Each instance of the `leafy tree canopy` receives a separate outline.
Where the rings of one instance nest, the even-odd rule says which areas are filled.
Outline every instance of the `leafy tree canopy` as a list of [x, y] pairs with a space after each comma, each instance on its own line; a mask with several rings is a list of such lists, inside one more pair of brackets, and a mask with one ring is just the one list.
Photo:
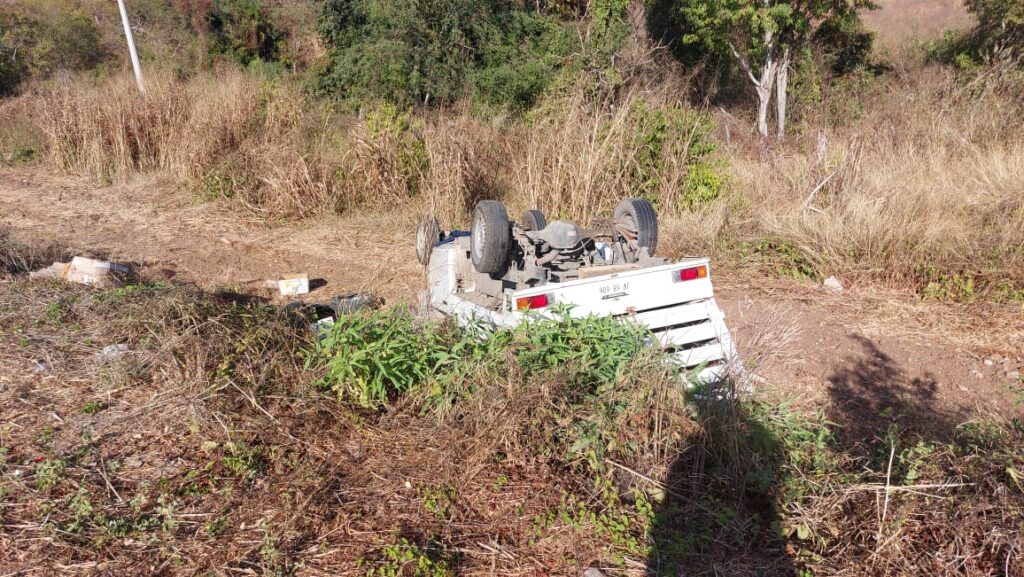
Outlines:
[[275, 28], [263, 4], [258, 0], [218, 0], [210, 5], [205, 15], [206, 25], [210, 38], [209, 53], [215, 56], [220, 55], [227, 56], [243, 65], [247, 65], [255, 60], [271, 62], [279, 59], [282, 45], [285, 39], [283, 34]]
[[[386, 100], [403, 104], [444, 104], [469, 96], [485, 104], [516, 110], [529, 109], [583, 48], [575, 21], [565, 15], [579, 8], [575, 2], [544, 2], [545, 10], [531, 2], [530, 10], [508, 0], [323, 0], [318, 31], [331, 52], [317, 79], [318, 90], [344, 100]], [[595, 36], [608, 37], [620, 22], [627, 0], [596, 0], [589, 5]]]
[[727, 56], [735, 50], [746, 53], [753, 59], [757, 59], [774, 46], [787, 45], [792, 47], [808, 42], [819, 28], [826, 26], [839, 31], [854, 31], [859, 23], [858, 10], [875, 6], [870, 0], [673, 0], [674, 7], [682, 30], [681, 42], [699, 53]]

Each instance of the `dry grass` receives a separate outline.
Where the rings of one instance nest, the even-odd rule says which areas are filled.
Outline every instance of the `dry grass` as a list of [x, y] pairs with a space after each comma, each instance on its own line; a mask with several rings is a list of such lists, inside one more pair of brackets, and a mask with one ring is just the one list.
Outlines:
[[858, 96], [864, 107], [844, 126], [813, 132], [777, 154], [767, 163], [741, 154], [734, 156], [733, 165], [741, 192], [752, 202], [750, 229], [753, 237], [779, 238], [793, 245], [820, 273], [918, 284], [958, 274], [989, 278], [991, 285], [1006, 281], [1019, 289], [1024, 281], [1024, 199], [1020, 184], [1024, 178], [1024, 142], [1013, 120], [1022, 109], [1003, 93], [990, 91], [960, 91], [953, 76], [937, 66], [904, 71], [903, 79], [885, 82]]
[[897, 46], [910, 42], [927, 40], [937, 38], [946, 30], [968, 28], [972, 23], [972, 19], [961, 0], [879, 0], [879, 10], [867, 12], [864, 18], [868, 28], [877, 33], [879, 42], [884, 46]]
[[333, 166], [326, 152], [337, 143], [330, 142], [323, 126], [333, 121], [329, 112], [304, 110], [305, 100], [295, 87], [266, 81], [227, 69], [214, 76], [204, 76], [185, 82], [166, 74], [150, 74], [146, 96], [139, 95], [128, 75], [98, 86], [82, 79], [65, 79], [45, 85], [28, 98], [39, 101], [36, 117], [48, 142], [47, 159], [54, 166], [106, 182], [129, 179], [140, 173], [159, 170], [172, 172], [203, 196], [238, 196], [241, 201], [259, 212], [303, 216], [336, 209], [341, 197]]

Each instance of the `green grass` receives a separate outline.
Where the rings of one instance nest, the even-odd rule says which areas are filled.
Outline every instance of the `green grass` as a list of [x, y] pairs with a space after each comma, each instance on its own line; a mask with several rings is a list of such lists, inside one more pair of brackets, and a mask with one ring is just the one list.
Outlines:
[[339, 398], [364, 408], [380, 408], [396, 397], [422, 387], [432, 404], [446, 403], [471, 394], [475, 383], [468, 377], [501, 367], [511, 356], [517, 369], [527, 377], [553, 371], [570, 371], [572, 389], [583, 395], [592, 394], [601, 383], [614, 382], [626, 367], [645, 350], [645, 330], [640, 327], [621, 323], [609, 318], [591, 317], [574, 320], [566, 309], [556, 309], [552, 319], [542, 319], [485, 336], [478, 327], [460, 327], [450, 323], [420, 325], [406, 309], [344, 315], [329, 329], [307, 354], [306, 369], [317, 372], [316, 385], [337, 394]]

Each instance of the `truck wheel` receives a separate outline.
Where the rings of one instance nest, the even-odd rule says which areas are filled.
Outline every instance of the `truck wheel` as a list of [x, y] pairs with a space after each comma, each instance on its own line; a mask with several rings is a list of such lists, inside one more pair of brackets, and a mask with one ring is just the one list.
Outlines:
[[545, 216], [540, 210], [534, 209], [530, 209], [525, 212], [521, 218], [520, 225], [525, 231], [539, 231], [546, 227], [547, 223]]
[[647, 248], [649, 253], [652, 257], [655, 253], [658, 237], [658, 230], [656, 213], [649, 201], [639, 198], [626, 198], [619, 203], [614, 212], [614, 219], [630, 229], [636, 232], [638, 246]]
[[434, 245], [440, 240], [441, 234], [439, 225], [435, 217], [427, 215], [422, 218], [417, 228], [416, 241], [416, 248], [417, 258], [422, 265], [427, 265]]
[[503, 272], [507, 262], [510, 248], [511, 236], [511, 225], [505, 207], [501, 202], [492, 200], [484, 200], [477, 203], [473, 211], [471, 237], [471, 257], [474, 267], [478, 272], [491, 274]]

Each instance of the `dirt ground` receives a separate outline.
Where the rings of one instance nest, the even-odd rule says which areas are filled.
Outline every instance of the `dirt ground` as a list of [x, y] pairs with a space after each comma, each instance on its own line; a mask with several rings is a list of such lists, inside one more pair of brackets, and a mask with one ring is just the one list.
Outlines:
[[[1024, 355], [1024, 309], [1020, 306], [958, 305], [923, 302], [910, 295], [874, 287], [849, 287], [837, 294], [815, 284], [772, 278], [748, 269], [723, 268], [715, 269], [716, 287], [739, 346], [758, 376], [759, 389], [770, 397], [828, 410], [833, 421], [843, 424], [845, 415], [869, 415], [893, 407], [949, 422], [961, 422], [990, 413], [1021, 412], [1019, 373]], [[135, 263], [144, 278], [191, 283], [208, 290], [223, 289], [262, 295], [264, 280], [297, 271], [323, 281], [306, 299], [319, 302], [349, 291], [371, 291], [393, 303], [415, 303], [424, 278], [414, 256], [413, 233], [417, 217], [412, 211], [332, 217], [296, 222], [267, 222], [240, 210], [229, 201], [199, 203], [166, 179], [138, 180], [131, 184], [96, 187], [81, 179], [50, 176], [38, 169], [0, 172], [0, 229], [8, 229], [13, 239], [28, 244], [52, 244], [76, 253]]]

